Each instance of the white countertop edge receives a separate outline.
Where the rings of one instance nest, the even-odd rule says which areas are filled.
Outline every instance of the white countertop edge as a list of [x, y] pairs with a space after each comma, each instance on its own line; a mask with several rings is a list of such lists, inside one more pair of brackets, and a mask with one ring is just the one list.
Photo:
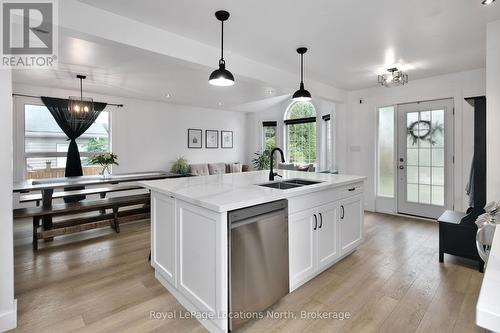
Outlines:
[[[158, 181], [147, 181], [139, 182], [140, 185], [146, 188], [187, 202], [216, 212], [221, 213], [252, 206], [272, 201], [280, 200], [324, 190], [332, 189], [350, 184], [362, 182], [368, 178], [364, 176], [358, 176], [344, 175], [352, 178], [344, 181], [335, 180], [335, 182], [329, 181], [324, 181], [318, 184], [310, 185], [285, 190], [266, 188], [267, 193], [261, 197], [249, 200], [239, 201], [229, 204], [218, 205], [205, 202], [201, 200], [168, 190], [161, 186], [157, 186]], [[313, 178], [309, 172], [304, 179], [309, 179]], [[270, 182], [268, 181], [262, 181], [260, 184]], [[212, 176], [196, 176], [199, 177], [214, 177]], [[166, 181], [176, 181], [174, 179]], [[259, 186], [257, 185], [251, 184], [251, 186]], [[293, 177], [297, 179], [302, 177]], [[277, 179], [276, 181], [281, 181], [281, 179]], [[234, 188], [237, 189], [245, 189], [243, 188]], [[252, 187], [247, 188], [252, 189]]]
[[479, 326], [494, 332], [500, 332], [500, 232], [495, 232], [492, 247], [483, 279], [479, 296], [476, 307], [476, 324]]

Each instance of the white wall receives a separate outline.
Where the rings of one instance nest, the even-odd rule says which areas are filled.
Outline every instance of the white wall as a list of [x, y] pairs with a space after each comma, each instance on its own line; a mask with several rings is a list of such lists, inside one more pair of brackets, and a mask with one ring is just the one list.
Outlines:
[[500, 155], [499, 151], [500, 143], [500, 54], [500, 20], [488, 24], [487, 31], [487, 57], [486, 61], [487, 115], [487, 201], [497, 200], [496, 201], [500, 200]]
[[[118, 172], [138, 171], [147, 169], [152, 170], [162, 170], [169, 169], [171, 162], [179, 156], [183, 156], [188, 159], [189, 163], [224, 162], [244, 162], [247, 158], [245, 140], [246, 136], [245, 113], [199, 108], [163, 103], [158, 103], [124, 99], [125, 108], [116, 110], [112, 116], [112, 141], [113, 151], [120, 157], [120, 166], [113, 169]], [[187, 149], [187, 132], [188, 128], [210, 129], [219, 130], [219, 149]], [[220, 149], [220, 130], [233, 130], [233, 149]], [[205, 146], [205, 131], [203, 131], [203, 146]]]
[[[245, 113], [177, 105], [173, 104], [109, 96], [102, 96], [93, 94], [94, 100], [112, 103], [124, 104], [123, 109], [110, 106], [106, 109], [111, 110], [112, 151], [117, 154], [120, 165], [113, 168], [113, 172], [126, 172], [156, 170], [169, 170], [172, 161], [178, 157], [183, 156], [188, 159], [189, 163], [216, 162], [243, 162], [247, 161], [246, 144], [247, 128], [246, 123], [247, 117]], [[187, 149], [187, 132], [188, 128], [227, 130], [233, 131], [233, 149], [220, 149], [220, 131], [219, 134], [219, 149]], [[65, 98], [77, 92], [73, 91], [14, 84], [14, 93], [34, 95], [38, 96], [42, 95]], [[205, 138], [203, 131], [203, 147]]]
[[0, 332], [9, 330], [16, 327], [16, 302], [14, 298], [13, 254], [13, 230], [12, 207], [12, 99], [12, 89], [11, 72], [6, 70], [0, 70], [0, 185], [0, 226], [0, 317]]
[[[456, 210], [465, 210], [467, 199], [464, 188], [468, 178], [473, 149], [473, 118], [472, 109], [463, 98], [485, 94], [485, 73], [483, 69], [475, 70], [450, 74], [412, 81], [410, 76], [410, 83], [404, 86], [391, 88], [378, 87], [350, 92], [348, 94], [347, 121], [345, 125], [348, 129], [345, 151], [346, 153], [347, 173], [367, 176], [365, 195], [365, 204], [367, 210], [396, 211], [395, 199], [391, 202], [389, 210], [386, 202], [377, 204], [375, 193], [376, 154], [376, 141], [377, 107], [412, 102], [454, 97], [455, 117], [455, 135], [454, 202]], [[359, 99], [363, 100], [361, 105]]]

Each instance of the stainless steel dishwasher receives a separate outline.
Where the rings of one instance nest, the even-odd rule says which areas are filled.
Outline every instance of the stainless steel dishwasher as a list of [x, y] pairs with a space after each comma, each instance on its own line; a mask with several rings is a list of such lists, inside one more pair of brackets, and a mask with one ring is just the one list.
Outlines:
[[288, 216], [287, 201], [281, 200], [228, 212], [229, 238], [229, 309], [231, 315], [229, 319], [229, 327], [231, 331], [235, 331], [260, 311], [265, 310], [279, 300], [289, 292]]

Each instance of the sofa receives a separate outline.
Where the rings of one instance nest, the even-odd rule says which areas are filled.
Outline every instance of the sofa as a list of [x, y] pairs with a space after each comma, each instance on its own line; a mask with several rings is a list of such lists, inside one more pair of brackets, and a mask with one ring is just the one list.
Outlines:
[[219, 174], [245, 172], [249, 171], [248, 165], [244, 165], [238, 162], [230, 163], [218, 162], [220, 163], [212, 163], [190, 164], [189, 167], [189, 173], [193, 175], [200, 176]]
[[278, 169], [287, 170], [306, 171], [307, 172], [315, 172], [315, 168], [313, 164], [304, 164], [306, 165], [291, 163], [284, 163], [278, 162], [278, 166], [277, 167]]

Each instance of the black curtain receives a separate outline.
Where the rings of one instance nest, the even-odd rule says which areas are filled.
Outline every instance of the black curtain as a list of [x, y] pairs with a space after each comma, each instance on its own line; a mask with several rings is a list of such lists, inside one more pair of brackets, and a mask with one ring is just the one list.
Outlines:
[[[61, 129], [67, 136], [69, 141], [70, 141], [67, 156], [65, 171], [65, 177], [83, 176], [83, 172], [80, 158], [80, 154], [77, 146], [76, 139], [82, 135], [95, 121], [101, 112], [108, 105], [105, 103], [94, 102], [93, 104], [94, 112], [88, 113], [87, 117], [76, 121], [71, 121], [71, 116], [69, 108], [69, 100], [65, 99], [46, 97], [42, 96], [41, 98], [44, 104], [48, 109]], [[68, 201], [82, 200], [86, 197], [78, 197]]]

